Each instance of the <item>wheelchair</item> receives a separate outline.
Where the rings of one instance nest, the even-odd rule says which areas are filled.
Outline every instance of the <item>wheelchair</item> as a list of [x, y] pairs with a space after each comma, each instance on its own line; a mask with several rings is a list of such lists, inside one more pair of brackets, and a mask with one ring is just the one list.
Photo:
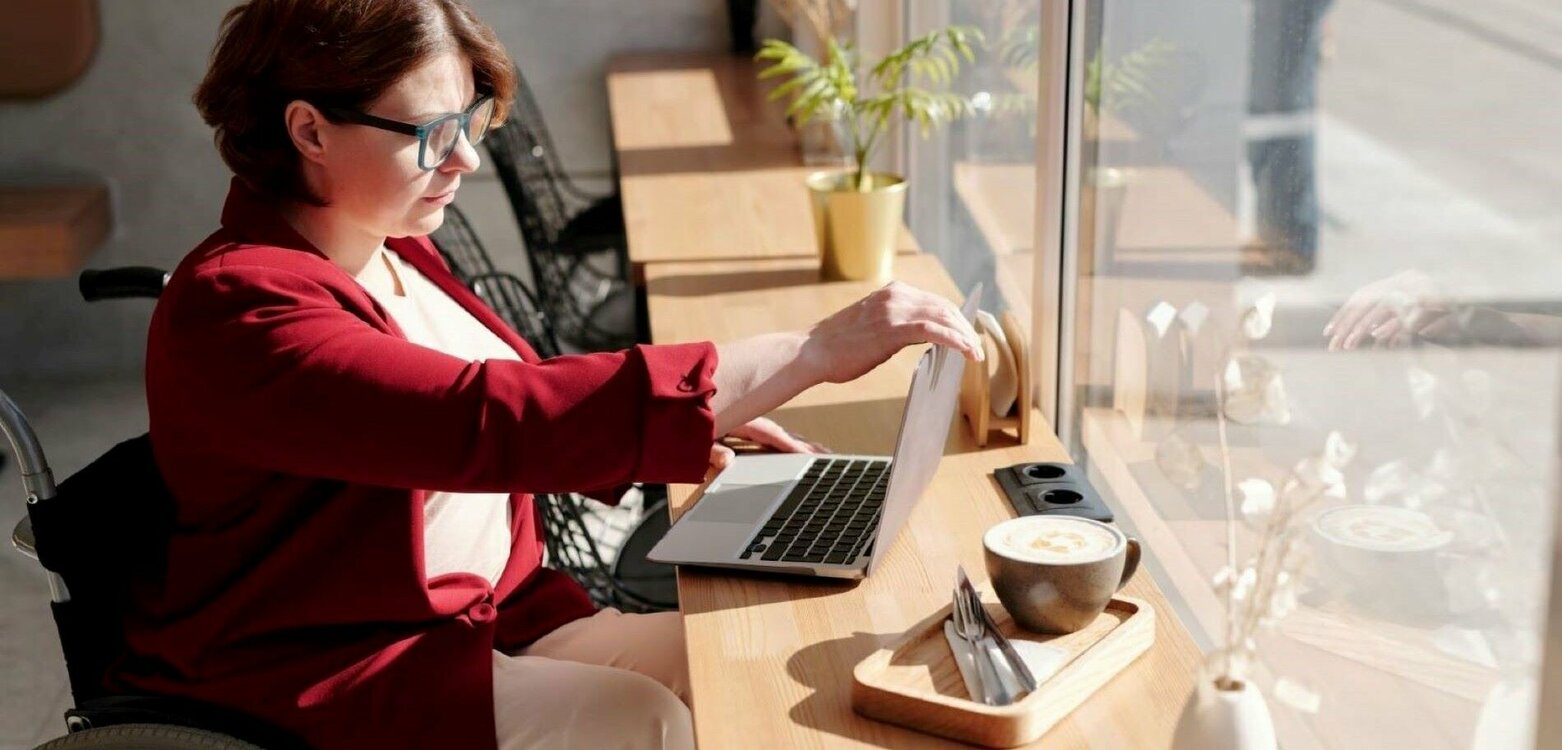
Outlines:
[[[27, 513], [13, 533], [13, 545], [44, 567], [74, 704], [65, 714], [67, 736], [43, 744], [39, 750], [114, 748], [120, 750], [308, 750], [301, 740], [264, 722], [223, 707], [163, 696], [111, 694], [102, 687], [104, 677], [126, 651], [121, 625], [131, 582], [160, 571], [174, 503], [156, 467], [148, 434], [121, 443], [57, 486], [35, 434], [17, 405], [0, 390], [0, 428], [11, 443], [27, 497]], [[636, 612], [676, 609], [676, 585], [670, 567], [645, 562], [644, 556], [669, 526], [665, 498], [653, 507], [609, 563], [585, 522], [584, 499], [568, 493], [536, 495], [544, 526], [547, 564], [572, 576], [598, 604]], [[524, 282], [495, 270], [463, 215], [450, 206], [446, 225], [434, 236], [435, 245], [479, 297], [549, 357], [561, 353], [550, 327]], [[159, 297], [169, 275], [157, 268], [130, 267], [82, 272], [79, 287], [85, 301]]]
[[[156, 467], [147, 434], [123, 442], [57, 485], [33, 429], [12, 399], [0, 390], [0, 426], [11, 445], [25, 490], [27, 513], [13, 532], [13, 546], [43, 566], [50, 591], [51, 607], [66, 664], [73, 706], [64, 713], [67, 735], [41, 745], [39, 750], [307, 750], [307, 745], [285, 731], [231, 709], [187, 699], [152, 695], [114, 694], [103, 687], [104, 677], [126, 650], [122, 625], [131, 583], [160, 569], [174, 503]], [[85, 300], [158, 297], [168, 277], [161, 269], [134, 267], [81, 273], [80, 290]]]

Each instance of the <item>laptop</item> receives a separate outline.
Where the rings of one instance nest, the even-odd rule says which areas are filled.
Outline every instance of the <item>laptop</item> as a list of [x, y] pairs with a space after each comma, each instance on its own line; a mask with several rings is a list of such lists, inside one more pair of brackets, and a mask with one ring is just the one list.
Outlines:
[[[909, 517], [937, 469], [956, 407], [966, 359], [960, 351], [935, 345], [922, 355], [911, 382], [893, 456], [785, 453], [740, 455], [709, 484], [698, 502], [675, 523], [647, 557], [654, 562], [857, 580], [871, 573]], [[981, 292], [980, 283], [967, 295], [962, 314], [973, 322]]]

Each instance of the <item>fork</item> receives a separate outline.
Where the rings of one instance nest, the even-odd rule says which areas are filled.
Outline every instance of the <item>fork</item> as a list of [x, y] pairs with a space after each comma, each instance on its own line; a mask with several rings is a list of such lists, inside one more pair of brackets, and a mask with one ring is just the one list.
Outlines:
[[983, 626], [971, 609], [971, 603], [966, 593], [957, 587], [954, 592], [953, 620], [956, 632], [970, 645], [975, 665], [984, 695], [979, 699], [986, 705], [1002, 705], [1003, 686], [980, 641], [984, 631]]

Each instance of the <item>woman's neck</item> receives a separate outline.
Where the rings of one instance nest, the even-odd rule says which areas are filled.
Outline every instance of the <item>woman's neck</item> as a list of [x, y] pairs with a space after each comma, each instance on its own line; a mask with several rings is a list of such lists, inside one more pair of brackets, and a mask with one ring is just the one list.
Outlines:
[[282, 216], [294, 229], [334, 263], [353, 276], [360, 273], [383, 243], [385, 238], [364, 232], [342, 220], [334, 209], [301, 203], [291, 203], [282, 208]]

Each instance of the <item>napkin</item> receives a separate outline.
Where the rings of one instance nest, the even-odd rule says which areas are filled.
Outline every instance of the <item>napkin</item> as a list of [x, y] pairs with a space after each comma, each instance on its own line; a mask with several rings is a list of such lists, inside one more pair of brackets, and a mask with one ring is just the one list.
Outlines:
[[968, 691], [968, 697], [973, 701], [977, 701], [977, 695], [980, 690], [980, 682], [974, 662], [974, 655], [969, 643], [959, 636], [951, 620], [945, 619], [944, 624], [944, 632], [957, 666]]
[[[1058, 647], [1021, 638], [1011, 638], [1010, 642], [1016, 652], [1038, 682], [1042, 684], [1064, 666], [1068, 657], [1068, 652]], [[975, 702], [980, 683], [974, 661], [975, 655], [966, 641], [959, 636], [950, 620], [945, 620], [944, 632], [971, 699]], [[1010, 694], [1020, 695], [1024, 692], [1018, 677], [994, 647], [992, 661], [996, 666], [999, 679], [1003, 681]]]

